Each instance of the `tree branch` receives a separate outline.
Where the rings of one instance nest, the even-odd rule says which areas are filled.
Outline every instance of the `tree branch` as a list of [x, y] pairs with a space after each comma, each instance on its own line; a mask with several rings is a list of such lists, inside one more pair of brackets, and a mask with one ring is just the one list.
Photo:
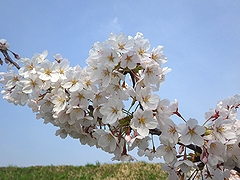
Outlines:
[[[5, 58], [5, 62], [8, 63], [12, 64], [18, 69], [20, 69], [20, 66], [14, 61], [12, 59], [9, 55], [6, 49], [4, 47], [3, 49], [1, 45], [0, 48], [0, 50], [4, 57]], [[11, 51], [9, 52], [13, 53], [14, 56], [17, 57], [19, 56]]]

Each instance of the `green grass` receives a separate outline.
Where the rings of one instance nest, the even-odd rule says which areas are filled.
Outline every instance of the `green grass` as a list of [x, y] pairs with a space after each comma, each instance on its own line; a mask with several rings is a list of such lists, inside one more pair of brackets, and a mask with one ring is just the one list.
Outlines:
[[163, 180], [167, 179], [167, 173], [162, 171], [161, 170], [161, 164], [152, 164], [143, 162], [131, 163], [104, 164], [97, 162], [96, 165], [92, 164], [88, 164], [84, 166], [43, 166], [21, 167], [16, 167], [12, 166], [6, 167], [0, 167], [0, 180], [66, 180], [100, 180], [104, 179], [109, 180], [141, 180]]

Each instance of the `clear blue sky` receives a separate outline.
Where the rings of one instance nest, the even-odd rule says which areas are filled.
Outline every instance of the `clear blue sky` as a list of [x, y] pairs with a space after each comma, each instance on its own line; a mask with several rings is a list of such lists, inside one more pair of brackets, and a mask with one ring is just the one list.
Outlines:
[[[151, 43], [151, 48], [161, 44], [165, 47], [164, 53], [168, 58], [167, 66], [173, 69], [166, 77], [166, 81], [158, 93], [161, 98], [167, 98], [171, 100], [178, 99], [180, 111], [185, 118], [195, 118], [202, 124], [204, 120], [204, 114], [210, 107], [214, 107], [219, 100], [240, 93], [240, 1], [234, 0], [225, 1], [221, 0], [171, 1], [158, 0], [139, 1], [133, 0], [129, 1], [125, 0], [117, 1], [106, 0], [98, 1], [79, 1], [67, 0], [55, 1], [51, 0], [32, 1], [0, 0], [0, 37], [8, 40], [12, 50], [16, 51], [21, 57], [32, 57], [33, 53], [41, 52], [46, 49], [49, 53], [49, 59], [53, 60], [51, 55], [60, 53], [70, 61], [72, 66], [77, 64], [84, 66], [89, 50], [94, 42], [103, 41], [107, 38], [110, 32], [118, 33], [123, 32], [128, 35], [134, 36], [139, 30]], [[112, 156], [94, 147], [83, 146], [76, 140], [69, 138], [63, 140], [55, 135], [56, 128], [49, 124], [45, 125], [42, 120], [36, 120], [35, 115], [26, 107], [17, 107], [0, 98], [0, 166], [16, 165], [21, 166], [46, 165], [83, 165], [97, 162], [110, 164]], [[5, 71], [6, 66], [0, 67], [0, 71]]]

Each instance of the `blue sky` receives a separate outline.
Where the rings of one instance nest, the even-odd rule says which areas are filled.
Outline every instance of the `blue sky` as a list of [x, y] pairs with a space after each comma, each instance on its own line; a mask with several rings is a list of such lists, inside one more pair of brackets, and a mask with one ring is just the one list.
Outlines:
[[[142, 32], [150, 41], [152, 47], [163, 45], [165, 54], [169, 60], [166, 66], [172, 68], [172, 72], [166, 75], [166, 81], [157, 94], [162, 98], [169, 98], [172, 102], [176, 98], [179, 102], [179, 110], [185, 118], [196, 118], [200, 123], [204, 123], [204, 114], [209, 108], [214, 107], [219, 100], [240, 93], [240, 10], [240, 2], [236, 0], [223, 1], [219, 0], [174, 1], [154, 0], [142, 1], [130, 0], [112, 1], [108, 0], [98, 1], [75, 1], [71, 0], [53, 1], [46, 0], [38, 1], [30, 1], [0, 0], [1, 7], [0, 14], [1, 19], [0, 28], [0, 37], [8, 40], [12, 49], [22, 57], [32, 57], [34, 53], [40, 53], [44, 50], [48, 50], [49, 54], [48, 59], [53, 60], [52, 55], [59, 53], [70, 61], [72, 66], [79, 65], [84, 66], [89, 50], [94, 42], [98, 41], [102, 42], [107, 38], [110, 32], [118, 33], [122, 32], [133, 37], [138, 32]], [[26, 107], [15, 106], [0, 98], [0, 145], [0, 166], [14, 165], [19, 166], [48, 165], [83, 165], [96, 162], [105, 163], [111, 163], [111, 155], [93, 147], [83, 146], [76, 140], [69, 138], [63, 140], [55, 135], [56, 128], [49, 124], [45, 125], [42, 120], [36, 120], [35, 115]], [[5, 71], [6, 66], [1, 66], [0, 71]]]

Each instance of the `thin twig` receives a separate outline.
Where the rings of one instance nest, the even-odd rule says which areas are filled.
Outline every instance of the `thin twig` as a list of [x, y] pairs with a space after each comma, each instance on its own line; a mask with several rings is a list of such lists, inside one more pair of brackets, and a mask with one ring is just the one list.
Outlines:
[[14, 61], [12, 59], [9, 55], [7, 51], [7, 50], [1, 48], [1, 47], [0, 45], [0, 50], [3, 55], [5, 59], [6, 63], [10, 63], [14, 65], [17, 69], [20, 69], [20, 66]]

